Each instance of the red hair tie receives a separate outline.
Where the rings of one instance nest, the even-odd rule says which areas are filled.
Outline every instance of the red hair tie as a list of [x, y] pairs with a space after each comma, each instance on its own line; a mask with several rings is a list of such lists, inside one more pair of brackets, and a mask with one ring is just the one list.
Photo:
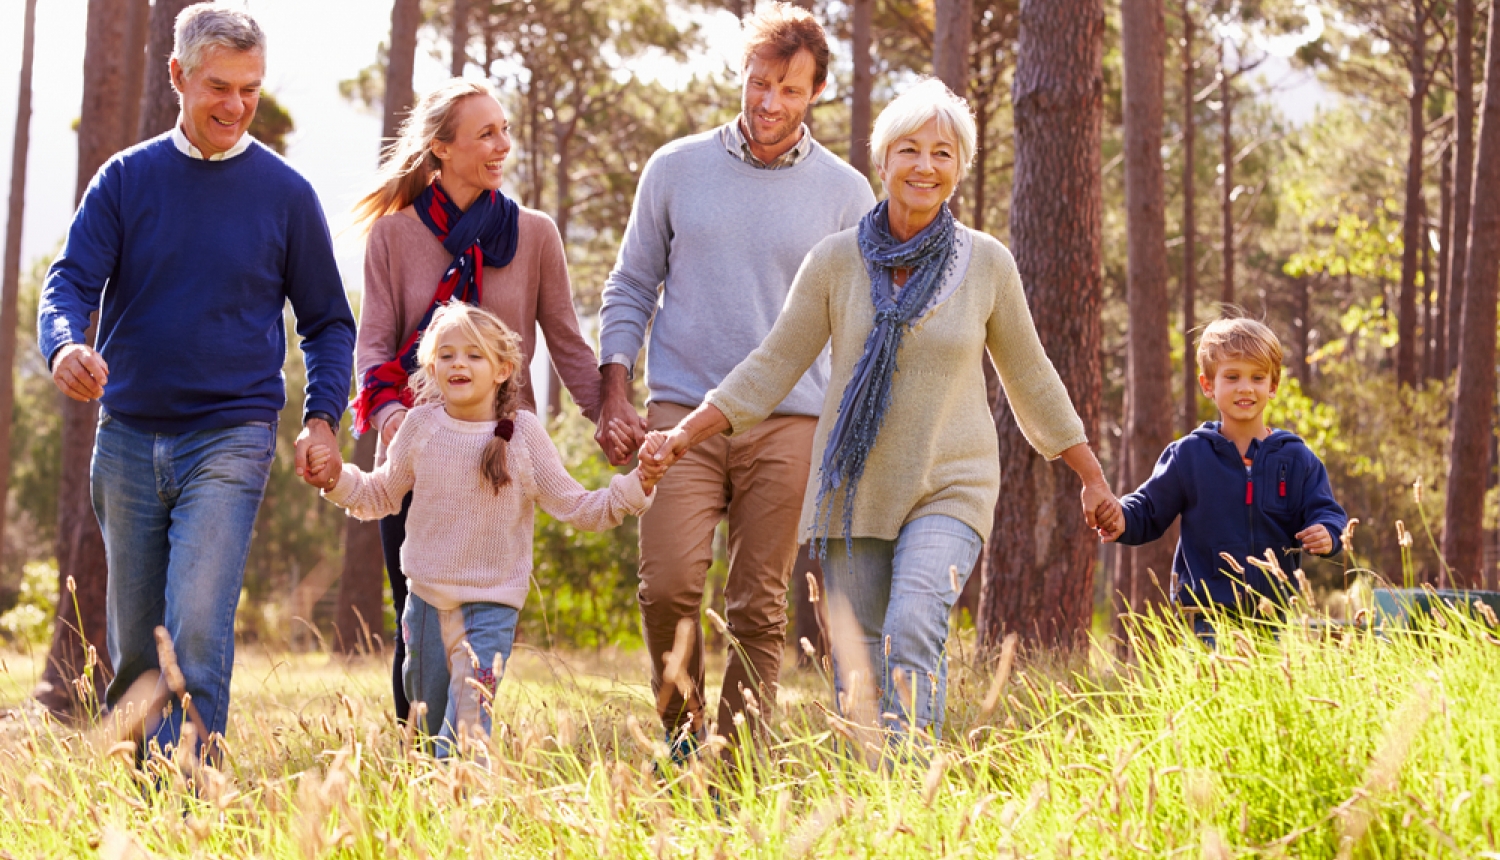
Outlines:
[[514, 432], [514, 421], [508, 418], [497, 421], [494, 435], [499, 438], [510, 441]]

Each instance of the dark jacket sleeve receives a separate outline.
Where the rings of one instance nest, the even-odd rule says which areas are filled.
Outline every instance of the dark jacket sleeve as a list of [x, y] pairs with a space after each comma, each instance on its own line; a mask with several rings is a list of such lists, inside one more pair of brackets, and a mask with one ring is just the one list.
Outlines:
[[321, 411], [337, 416], [342, 415], [349, 401], [355, 338], [355, 323], [335, 260], [330, 233], [320, 205], [311, 187], [307, 185], [304, 198], [293, 205], [287, 247], [285, 290], [296, 318], [296, 330], [301, 337], [307, 372], [304, 412]]
[[1141, 545], [1161, 538], [1181, 512], [1187, 501], [1181, 474], [1182, 465], [1178, 461], [1178, 445], [1173, 444], [1164, 450], [1153, 470], [1152, 475], [1135, 491], [1120, 499], [1126, 527], [1117, 542], [1126, 545]]
[[1346, 513], [1333, 497], [1326, 468], [1317, 456], [1307, 451], [1308, 468], [1304, 470], [1305, 476], [1302, 491], [1303, 508], [1302, 515], [1303, 529], [1319, 524], [1324, 525], [1332, 536], [1332, 549], [1325, 557], [1337, 554], [1342, 548], [1342, 533], [1347, 526], [1348, 520]]
[[85, 343], [90, 314], [98, 309], [104, 287], [115, 272], [123, 236], [120, 202], [120, 168], [118, 160], [112, 159], [98, 171], [87, 188], [71, 223], [64, 247], [48, 271], [39, 300], [38, 317], [38, 344], [50, 369], [52, 359], [59, 348], [72, 343]]

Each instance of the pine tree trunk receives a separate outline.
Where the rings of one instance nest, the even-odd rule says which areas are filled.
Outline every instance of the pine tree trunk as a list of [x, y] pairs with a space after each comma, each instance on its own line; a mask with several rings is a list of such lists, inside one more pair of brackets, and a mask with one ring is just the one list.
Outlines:
[[[1183, 100], [1183, 173], [1182, 186], [1183, 204], [1182, 227], [1183, 232], [1182, 289], [1182, 315], [1184, 354], [1182, 370], [1183, 392], [1180, 427], [1184, 434], [1196, 428], [1198, 410], [1195, 355], [1193, 349], [1196, 318], [1197, 266], [1195, 204], [1196, 129], [1195, 98], [1195, 60], [1193, 42], [1195, 23], [1189, 0], [1182, 0], [1182, 18], [1184, 32], [1182, 46]], [[1121, 491], [1131, 489], [1121, 486]]]
[[1411, 89], [1408, 98], [1409, 130], [1403, 223], [1403, 249], [1397, 325], [1398, 335], [1396, 366], [1398, 386], [1415, 386], [1417, 379], [1416, 347], [1417, 343], [1417, 277], [1421, 236], [1421, 218], [1423, 155], [1426, 130], [1424, 111], [1427, 87], [1425, 63], [1425, 14], [1419, 2], [1415, 6], [1414, 34], [1410, 63]]
[[871, 56], [871, 31], [874, 0], [852, 0], [851, 20], [852, 36], [853, 76], [851, 96], [851, 122], [849, 160], [852, 167], [862, 175], [868, 176], [871, 171], [869, 147], [872, 119], [871, 93], [873, 82], [873, 64]]
[[135, 140], [140, 141], [148, 139], [171, 129], [179, 114], [179, 99], [170, 82], [169, 61], [173, 50], [175, 20], [182, 10], [200, 0], [154, 0], [149, 21], [149, 35], [143, 77], [143, 91]]
[[11, 438], [13, 430], [14, 386], [14, 358], [16, 349], [18, 314], [18, 290], [29, 142], [35, 36], [36, 0], [26, 0], [23, 15], [22, 56], [12, 156], [3, 277], [0, 287], [0, 565], [3, 565], [6, 547], [3, 532], [7, 517], [7, 504], [11, 466]]
[[1484, 494], [1490, 470], [1489, 460], [1493, 426], [1496, 344], [1496, 290], [1500, 272], [1500, 196], [1493, 191], [1500, 186], [1500, 3], [1492, 3], [1490, 9], [1485, 91], [1472, 188], [1458, 191], [1471, 199], [1472, 224], [1469, 236], [1457, 394], [1453, 421], [1443, 551], [1453, 573], [1455, 588], [1481, 588], [1486, 578], [1482, 567]]
[[[1102, 54], [1104, 15], [1101, 0], [1023, 0], [1020, 9], [1020, 42], [1014, 79], [1015, 155], [1011, 231], [1015, 254], [1039, 337], [1058, 370], [1091, 439], [1097, 435], [1100, 389], [1100, 309], [1102, 294], [1102, 185], [1100, 152], [1103, 97]], [[1089, 628], [1097, 543], [1080, 513], [1078, 481], [1063, 465], [1044, 461], [1023, 438], [1006, 404], [996, 410], [1003, 481], [988, 553], [990, 571], [983, 588], [979, 626], [981, 642], [993, 647], [1011, 630], [1038, 644], [1081, 646]]]
[[[1149, 476], [1159, 455], [1171, 440], [1171, 382], [1165, 234], [1164, 166], [1162, 159], [1165, 29], [1162, 0], [1123, 0], [1121, 10], [1124, 84], [1125, 185], [1128, 256], [1127, 277], [1128, 311], [1127, 384], [1130, 392], [1126, 434], [1128, 473], [1121, 490], [1133, 488]], [[1117, 618], [1127, 611], [1143, 613], [1166, 603], [1174, 541], [1165, 538], [1127, 551], [1112, 591]]]
[[[941, 80], [959, 97], [965, 97], [967, 93], [970, 45], [972, 32], [972, 0], [935, 0], [935, 13], [933, 66], [934, 76]], [[949, 201], [949, 207], [956, 219], [962, 216], [962, 187], [960, 186]]]
[[1459, 366], [1464, 310], [1469, 305], [1465, 297], [1467, 280], [1468, 244], [1470, 234], [1474, 161], [1474, 127], [1475, 119], [1473, 65], [1473, 37], [1475, 12], [1473, 0], [1455, 0], [1453, 8], [1455, 23], [1454, 59], [1455, 123], [1453, 182], [1453, 215], [1449, 230], [1445, 235], [1445, 250], [1449, 258], [1449, 278], [1447, 311], [1448, 373], [1452, 373]]
[[1233, 206], [1234, 189], [1234, 157], [1232, 130], [1233, 98], [1231, 78], [1225, 65], [1224, 45], [1221, 41], [1219, 52], [1221, 141], [1222, 193], [1221, 199], [1222, 271], [1221, 312], [1226, 312], [1235, 304], [1236, 298], [1234, 269], [1235, 265]]
[[453, 77], [462, 77], [467, 63], [467, 48], [469, 32], [470, 0], [453, 0], [452, 15], [450, 73]]
[[149, 28], [150, 0], [128, 0], [126, 31], [126, 41], [120, 48], [125, 52], [124, 95], [120, 136], [122, 140], [135, 141], [142, 109]]
[[1429, 377], [1445, 381], [1450, 369], [1448, 339], [1448, 297], [1451, 290], [1450, 249], [1454, 202], [1452, 160], [1453, 153], [1451, 143], [1442, 154], [1440, 173], [1440, 211], [1437, 295], [1432, 319], [1433, 331], [1433, 352], [1429, 359]]
[[414, 101], [413, 87], [412, 83], [417, 34], [421, 21], [420, 0], [395, 0], [392, 7], [390, 44], [384, 101], [383, 135], [388, 140], [393, 140]]
[[[100, 699], [109, 663], [106, 635], [107, 570], [103, 543], [90, 498], [90, 464], [98, 410], [98, 402], [80, 403], [57, 393], [63, 419], [57, 550], [60, 592], [52, 642], [35, 698], [59, 717], [78, 717], [85, 698]], [[79, 144], [75, 197], [78, 202], [98, 168], [130, 141], [122, 137], [126, 57], [120, 47], [127, 38], [126, 8], [109, 0], [88, 0], [83, 97], [77, 136]], [[92, 689], [73, 683], [83, 675], [88, 650], [93, 649], [100, 663], [94, 671]]]

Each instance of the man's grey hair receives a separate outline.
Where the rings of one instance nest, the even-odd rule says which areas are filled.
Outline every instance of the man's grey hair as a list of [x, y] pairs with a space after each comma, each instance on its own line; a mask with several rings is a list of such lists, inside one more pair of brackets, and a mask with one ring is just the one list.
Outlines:
[[870, 141], [872, 164], [879, 168], [884, 165], [888, 148], [895, 141], [916, 131], [935, 118], [940, 129], [955, 136], [958, 150], [958, 183], [963, 181], [974, 156], [976, 145], [976, 127], [971, 108], [964, 99], [956, 95], [939, 79], [926, 78], [893, 100], [877, 118]]
[[190, 4], [178, 15], [175, 24], [175, 43], [172, 57], [178, 61], [185, 76], [192, 75], [209, 49], [217, 47], [242, 52], [257, 51], [264, 55], [265, 37], [257, 22], [243, 9], [223, 3], [212, 2]]

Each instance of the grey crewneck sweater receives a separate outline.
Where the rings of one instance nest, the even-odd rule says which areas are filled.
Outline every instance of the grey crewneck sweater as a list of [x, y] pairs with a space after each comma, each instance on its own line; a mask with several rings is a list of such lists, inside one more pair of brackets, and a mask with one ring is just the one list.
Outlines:
[[[651, 326], [646, 378], [651, 400], [694, 406], [763, 341], [780, 313], [793, 280], [808, 251], [826, 236], [854, 226], [876, 203], [867, 180], [815, 141], [812, 153], [796, 165], [778, 170], [758, 169], [731, 156], [721, 144], [719, 128], [674, 141], [655, 152], [643, 171], [616, 265], [606, 281], [602, 303], [601, 356], [637, 356]], [[773, 413], [814, 416], [821, 412], [828, 375], [828, 357], [824, 350]]]

